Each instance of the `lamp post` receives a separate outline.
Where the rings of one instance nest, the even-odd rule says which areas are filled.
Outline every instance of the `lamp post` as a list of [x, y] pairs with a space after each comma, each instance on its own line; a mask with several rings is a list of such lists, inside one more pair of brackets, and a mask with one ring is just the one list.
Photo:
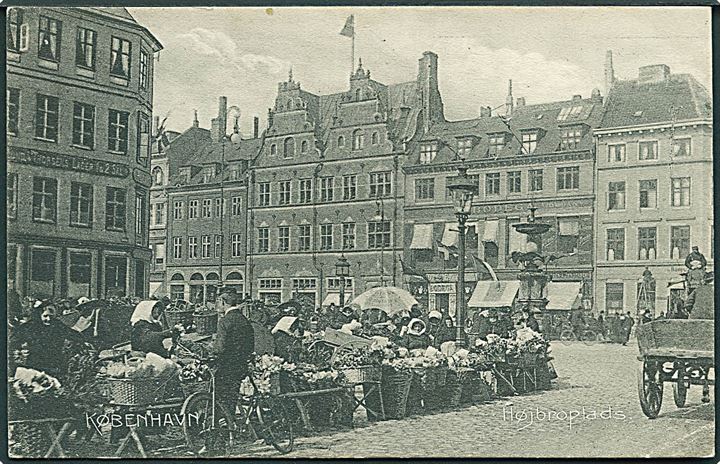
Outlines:
[[458, 176], [451, 181], [447, 187], [452, 192], [454, 209], [458, 222], [458, 275], [456, 287], [456, 317], [457, 321], [456, 336], [456, 345], [463, 348], [466, 344], [465, 329], [466, 300], [464, 290], [465, 282], [465, 233], [466, 223], [471, 211], [473, 196], [478, 193], [478, 188], [474, 180], [470, 179], [467, 175], [467, 168], [463, 163], [458, 169]]
[[342, 253], [341, 256], [338, 260], [335, 265], [336, 275], [339, 279], [340, 288], [339, 301], [339, 306], [342, 308], [345, 304], [345, 281], [348, 276], [349, 278], [350, 269], [350, 265], [347, 260]]

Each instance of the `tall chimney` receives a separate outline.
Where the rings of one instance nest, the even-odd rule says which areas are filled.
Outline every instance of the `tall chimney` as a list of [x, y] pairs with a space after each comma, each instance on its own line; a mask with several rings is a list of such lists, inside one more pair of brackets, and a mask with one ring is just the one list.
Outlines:
[[258, 138], [259, 134], [259, 117], [255, 116], [253, 119], [253, 134], [254, 138]]
[[438, 86], [438, 55], [430, 51], [426, 51], [419, 60], [418, 77], [418, 86], [422, 100], [421, 102], [423, 115], [423, 131], [428, 132], [431, 123], [444, 120], [444, 110], [442, 101]]
[[492, 108], [489, 106], [481, 106], [480, 109], [480, 117], [482, 118], [486, 118], [491, 117], [492, 113]]
[[508, 86], [508, 93], [506, 97], [506, 115], [508, 115], [512, 114], [513, 106], [512, 85], [512, 79], [509, 79]]
[[218, 100], [218, 119], [220, 127], [219, 128], [220, 130], [219, 135], [221, 138], [227, 135], [227, 96], [220, 96]]
[[193, 127], [199, 127], [198, 113], [197, 110], [194, 110], [194, 116], [193, 123]]
[[273, 126], [274, 118], [272, 108], [268, 108], [268, 128], [272, 127]]
[[608, 96], [613, 85], [615, 81], [615, 78], [613, 64], [612, 50], [607, 50], [606, 55], [604, 73], [605, 84], [604, 95]]

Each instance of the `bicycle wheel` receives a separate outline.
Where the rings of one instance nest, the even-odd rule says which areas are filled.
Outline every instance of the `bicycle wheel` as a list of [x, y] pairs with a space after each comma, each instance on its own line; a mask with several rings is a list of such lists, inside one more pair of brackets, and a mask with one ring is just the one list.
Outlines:
[[568, 342], [576, 340], [576, 338], [575, 334], [572, 330], [566, 329], [561, 332], [560, 337], [561, 341], [564, 342]]
[[233, 445], [234, 421], [232, 416], [220, 405], [216, 403], [217, 425], [214, 429], [212, 422], [212, 395], [208, 392], [196, 392], [186, 399], [181, 409], [181, 415], [184, 419], [183, 424], [183, 432], [187, 446], [192, 453], [199, 457], [205, 451], [222, 452]]
[[591, 330], [587, 330], [583, 332], [582, 338], [582, 342], [587, 345], [592, 345], [596, 340], [597, 342], [597, 336], [595, 332]]
[[258, 400], [256, 408], [256, 412], [259, 424], [255, 431], [281, 454], [286, 454], [292, 451], [294, 446], [294, 436], [292, 423], [288, 418], [284, 404], [280, 400], [269, 398], [263, 398]]

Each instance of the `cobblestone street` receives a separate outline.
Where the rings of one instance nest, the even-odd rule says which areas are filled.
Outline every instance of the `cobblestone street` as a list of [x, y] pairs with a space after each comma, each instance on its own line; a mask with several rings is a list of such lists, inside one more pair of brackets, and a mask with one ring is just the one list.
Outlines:
[[[706, 456], [712, 453], [714, 438], [713, 396], [710, 404], [701, 404], [701, 387], [694, 385], [688, 393], [687, 407], [680, 409], [674, 405], [670, 385], [666, 386], [663, 406], [660, 417], [654, 420], [647, 419], [640, 410], [636, 387], [637, 347], [632, 339], [628, 346], [602, 344], [592, 345], [552, 343], [559, 377], [552, 391], [497, 400], [456, 411], [367, 425], [362, 423], [354, 429], [328, 435], [300, 438], [291, 457], [441, 457], [445, 456], [484, 457], [514, 456], [518, 457], [673, 456]], [[558, 418], [542, 420], [542, 413], [557, 412]], [[270, 457], [277, 454], [258, 450], [254, 456]], [[570, 411], [578, 411], [579, 416], [569, 422]]]

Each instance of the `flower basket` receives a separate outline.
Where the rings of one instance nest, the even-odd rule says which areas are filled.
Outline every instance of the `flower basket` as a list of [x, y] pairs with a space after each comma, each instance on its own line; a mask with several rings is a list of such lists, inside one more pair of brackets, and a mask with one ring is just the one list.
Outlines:
[[183, 395], [186, 398], [193, 394], [197, 392], [208, 392], [210, 388], [210, 381], [188, 381], [184, 382], [181, 382], [181, 387]]
[[166, 321], [168, 327], [172, 327], [178, 324], [182, 324], [184, 326], [188, 326], [193, 323], [193, 319], [194, 309], [189, 310], [169, 311], [164, 312]]
[[452, 370], [447, 375], [447, 380], [443, 389], [445, 398], [447, 398], [448, 406], [452, 408], [455, 408], [460, 406], [463, 388], [463, 384], [462, 379], [463, 373]]
[[196, 332], [201, 335], [208, 335], [213, 334], [217, 332], [218, 316], [217, 312], [207, 312], [205, 313], [194, 313], [193, 316], [196, 328]]
[[367, 365], [369, 366], [362, 366], [355, 368], [351, 368], [341, 369], [342, 373], [344, 374], [346, 383], [355, 385], [363, 383], [376, 382], [380, 381], [382, 377], [382, 369], [378, 366]]
[[385, 416], [389, 419], [401, 419], [405, 416], [408, 397], [413, 377], [412, 372], [407, 370], [397, 370], [389, 366], [383, 369], [382, 376], [382, 395], [385, 408]]
[[108, 392], [112, 402], [118, 405], [134, 406], [151, 404], [164, 399], [166, 387], [172, 377], [132, 378], [117, 378], [108, 376], [106, 379], [108, 387]]
[[524, 368], [535, 368], [539, 366], [544, 363], [544, 356], [538, 353], [521, 353], [518, 359], [520, 366]]

